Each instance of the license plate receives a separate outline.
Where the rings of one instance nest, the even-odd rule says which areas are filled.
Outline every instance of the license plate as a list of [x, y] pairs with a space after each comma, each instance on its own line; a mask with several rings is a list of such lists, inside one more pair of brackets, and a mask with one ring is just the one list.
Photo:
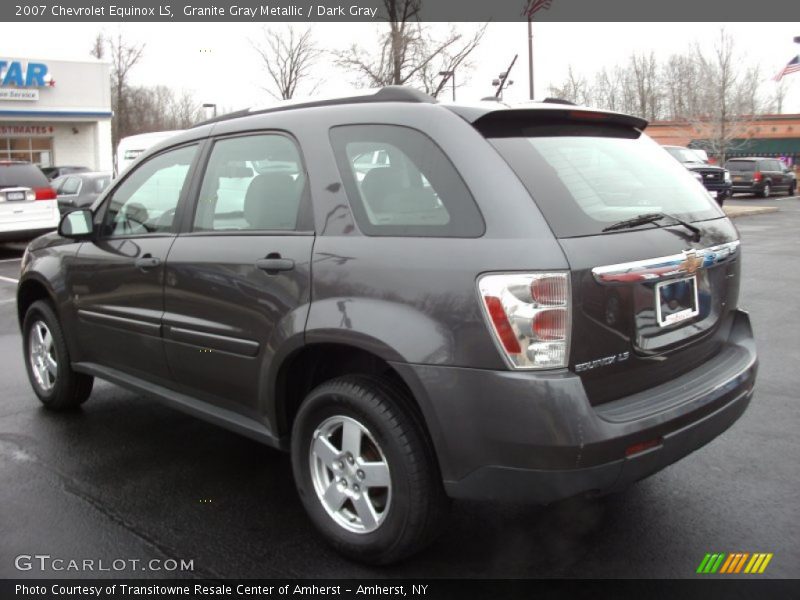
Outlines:
[[735, 181], [742, 181], [744, 179], [743, 176], [733, 176], [732, 180]]
[[26, 196], [24, 192], [7, 192], [6, 195], [7, 201], [24, 201]]
[[699, 314], [699, 308], [696, 276], [677, 280], [667, 281], [656, 284], [655, 289], [657, 324], [662, 327], [672, 325], [691, 318]]

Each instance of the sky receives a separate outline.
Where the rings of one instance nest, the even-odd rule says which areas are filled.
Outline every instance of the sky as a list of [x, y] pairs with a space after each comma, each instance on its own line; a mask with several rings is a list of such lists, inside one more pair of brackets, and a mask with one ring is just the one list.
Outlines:
[[[199, 103], [212, 103], [225, 110], [267, 105], [273, 100], [262, 86], [267, 85], [266, 76], [250, 43], [263, 36], [263, 23], [78, 23], [69, 25], [54, 23], [24, 23], [4, 30], [2, 44], [5, 55], [29, 58], [85, 60], [97, 31], [120, 32], [127, 41], [145, 43], [144, 57], [131, 74], [132, 83], [147, 85], [160, 84], [192, 92]], [[775, 84], [770, 80], [800, 49], [792, 40], [800, 31], [799, 23], [560, 23], [534, 22], [534, 77], [536, 98], [546, 97], [549, 86], [563, 81], [570, 64], [576, 73], [591, 79], [601, 68], [623, 63], [632, 52], [654, 52], [659, 59], [693, 48], [696, 41], [703, 48], [711, 49], [722, 25], [736, 39], [737, 49], [747, 64], [757, 64], [764, 76], [763, 93], [769, 97]], [[505, 95], [506, 100], [522, 100], [528, 97], [527, 23], [490, 23], [481, 46], [473, 54], [474, 69], [458, 73], [458, 101], [469, 101], [493, 94], [492, 80], [505, 70], [515, 54], [520, 55], [510, 77], [514, 82]], [[317, 23], [311, 26], [319, 46], [326, 50], [342, 49], [354, 41], [375, 39], [380, 23]], [[345, 94], [353, 88], [352, 77], [323, 60], [314, 75], [324, 80], [317, 92], [326, 95]], [[790, 87], [783, 109], [783, 113], [800, 113], [800, 72], [786, 77]], [[473, 31], [478, 24], [454, 24], [465, 31]], [[447, 25], [433, 24], [434, 29], [443, 30]], [[272, 24], [282, 29], [286, 24]]]

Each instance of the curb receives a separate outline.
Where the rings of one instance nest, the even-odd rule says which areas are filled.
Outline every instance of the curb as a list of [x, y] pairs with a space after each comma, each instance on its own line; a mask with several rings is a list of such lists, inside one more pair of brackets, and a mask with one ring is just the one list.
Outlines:
[[780, 208], [773, 206], [747, 207], [748, 206], [725, 206], [723, 209], [727, 216], [731, 219], [746, 216], [750, 216], [762, 214], [778, 212]]

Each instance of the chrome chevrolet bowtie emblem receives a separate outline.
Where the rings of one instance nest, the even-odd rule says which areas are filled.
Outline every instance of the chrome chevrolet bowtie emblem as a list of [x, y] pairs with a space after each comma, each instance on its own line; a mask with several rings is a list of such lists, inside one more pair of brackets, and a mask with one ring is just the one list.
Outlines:
[[702, 266], [703, 260], [694, 249], [683, 251], [685, 259], [679, 264], [679, 270], [687, 273], [691, 275], [695, 274], [700, 267]]

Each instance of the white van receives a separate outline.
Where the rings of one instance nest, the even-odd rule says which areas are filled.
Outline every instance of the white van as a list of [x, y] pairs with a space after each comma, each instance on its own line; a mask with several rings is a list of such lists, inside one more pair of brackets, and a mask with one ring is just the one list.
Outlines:
[[143, 153], [148, 149], [161, 141], [171, 137], [180, 133], [185, 130], [173, 130], [169, 131], [150, 132], [126, 137], [121, 139], [117, 147], [115, 166], [115, 177], [121, 173]]

